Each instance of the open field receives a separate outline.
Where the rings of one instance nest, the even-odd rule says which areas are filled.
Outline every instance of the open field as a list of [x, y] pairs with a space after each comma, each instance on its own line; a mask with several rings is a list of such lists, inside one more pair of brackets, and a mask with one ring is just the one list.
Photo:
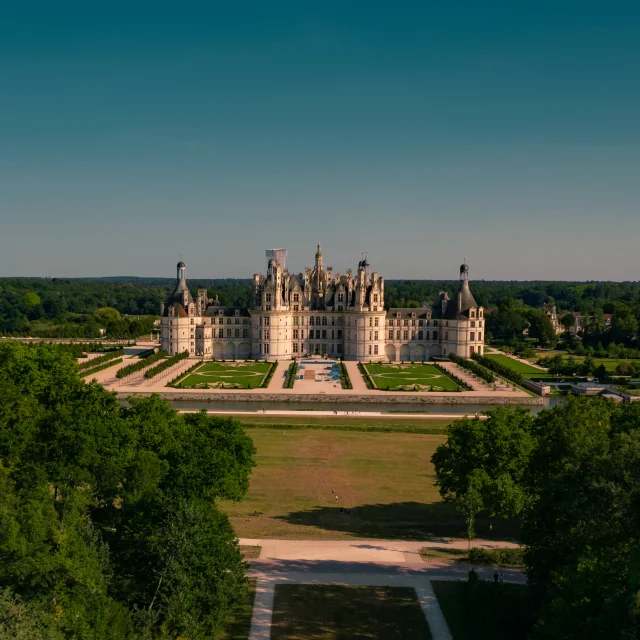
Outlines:
[[[221, 502], [221, 506], [229, 516], [238, 536], [244, 538], [347, 539], [395, 539], [422, 540], [440, 536], [464, 536], [464, 520], [453, 505], [443, 503], [435, 485], [435, 475], [430, 459], [437, 446], [445, 441], [446, 436], [408, 433], [366, 433], [354, 431], [252, 429], [246, 430], [257, 447], [257, 465], [254, 469], [248, 495], [239, 503]], [[485, 518], [478, 518], [477, 529], [478, 537], [505, 538], [516, 534], [515, 527], [498, 519], [490, 532]], [[345, 507], [350, 513], [339, 513]]]
[[527, 589], [524, 585], [506, 584], [495, 584], [491, 582], [480, 582], [471, 593], [468, 582], [460, 581], [433, 581], [431, 583], [454, 640], [525, 640], [533, 626], [532, 606]]
[[431, 365], [421, 364], [368, 364], [364, 366], [377, 389], [388, 390], [421, 390], [444, 391], [457, 391], [459, 387], [453, 380]]
[[336, 640], [344, 638], [356, 639], [375, 638], [382, 640], [401, 638], [407, 640], [429, 640], [432, 636], [414, 589], [410, 587], [387, 587], [324, 585], [303, 585], [285, 584], [276, 585], [271, 633], [272, 640]]
[[271, 367], [273, 363], [248, 362], [206, 362], [180, 380], [178, 384], [181, 388], [225, 388], [252, 389], [260, 386]]
[[[546, 351], [526, 359], [532, 362], [536, 362], [542, 358], [552, 358], [558, 355], [562, 356], [566, 360], [572, 357], [576, 363], [580, 363], [585, 360], [585, 356], [572, 355], [560, 350], [552, 350]], [[607, 371], [614, 372], [619, 364], [622, 362], [626, 362], [630, 363], [635, 361], [630, 359], [618, 358], [600, 358], [594, 357], [594, 362], [597, 367], [603, 363]]]

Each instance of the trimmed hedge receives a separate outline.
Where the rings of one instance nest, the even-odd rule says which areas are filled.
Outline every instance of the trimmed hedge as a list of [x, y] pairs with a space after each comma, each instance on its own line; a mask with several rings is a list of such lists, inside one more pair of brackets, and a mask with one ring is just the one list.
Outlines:
[[260, 386], [260, 388], [264, 388], [268, 387], [269, 384], [273, 375], [274, 374], [278, 364], [278, 363], [277, 359], [272, 365], [269, 371]]
[[80, 376], [83, 377], [93, 374], [110, 367], [114, 365], [119, 364], [123, 362], [122, 358], [114, 361], [110, 361], [99, 366], [79, 373]]
[[474, 361], [451, 353], [449, 356], [451, 361], [482, 379], [488, 383], [491, 384], [495, 383], [496, 379], [495, 375], [488, 369]]
[[498, 375], [511, 381], [518, 385], [522, 385], [523, 381], [523, 377], [521, 374], [500, 362], [496, 361], [484, 356], [474, 353], [472, 355], [472, 359], [484, 367], [498, 374]]
[[[165, 359], [154, 367], [145, 371], [144, 376], [145, 379], [150, 379], [182, 360], [189, 357], [189, 352], [185, 350], [182, 352]], [[145, 358], [142, 362], [149, 360], [149, 358]]]
[[364, 379], [366, 385], [368, 389], [377, 389], [371, 378], [369, 374], [364, 366], [361, 362], [358, 362], [358, 368]]
[[97, 366], [114, 359], [119, 357], [124, 356], [124, 349], [118, 349], [116, 350], [110, 351], [101, 356], [79, 364], [78, 367], [79, 371], [96, 368]]
[[298, 369], [298, 364], [295, 359], [290, 365], [288, 371], [286, 380], [283, 388], [293, 388], [297, 371]]
[[148, 366], [166, 357], [169, 354], [163, 350], [159, 350], [159, 351], [139, 360], [120, 369], [116, 374], [116, 378], [123, 378]]
[[524, 552], [522, 548], [502, 548], [488, 549], [476, 547], [471, 547], [468, 552], [468, 562], [475, 564], [486, 564], [519, 567], [524, 566]]
[[343, 389], [353, 389], [352, 384], [346, 367], [342, 359], [339, 364], [339, 370], [341, 385]]
[[178, 381], [183, 379], [187, 375], [203, 364], [203, 361], [199, 360], [191, 366], [170, 381], [166, 386], [178, 388], [182, 388], [180, 383]]

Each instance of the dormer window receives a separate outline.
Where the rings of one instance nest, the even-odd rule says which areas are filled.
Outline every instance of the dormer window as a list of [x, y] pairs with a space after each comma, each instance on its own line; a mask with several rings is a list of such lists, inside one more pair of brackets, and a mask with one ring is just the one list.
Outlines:
[[240, 311], [241, 310], [237, 309], [235, 311], [235, 315], [237, 318], [240, 314]]
[[271, 301], [271, 295], [270, 293], [266, 293], [265, 295], [265, 299], [267, 303], [270, 303]]

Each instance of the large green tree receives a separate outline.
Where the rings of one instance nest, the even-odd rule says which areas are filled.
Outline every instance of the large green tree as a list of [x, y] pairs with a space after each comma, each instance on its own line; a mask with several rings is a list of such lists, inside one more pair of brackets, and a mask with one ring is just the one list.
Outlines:
[[0, 349], [0, 513], [0, 583], [30, 611], [36, 611], [42, 628], [78, 638], [179, 637], [201, 638], [218, 636], [232, 608], [246, 593], [245, 569], [230, 522], [214, 505], [218, 497], [239, 501], [247, 490], [254, 453], [253, 445], [237, 421], [198, 415], [183, 418], [158, 397], [132, 400], [129, 407], [120, 407], [114, 395], [79, 378], [73, 359], [64, 351], [52, 346], [27, 347], [17, 344], [1, 344]]

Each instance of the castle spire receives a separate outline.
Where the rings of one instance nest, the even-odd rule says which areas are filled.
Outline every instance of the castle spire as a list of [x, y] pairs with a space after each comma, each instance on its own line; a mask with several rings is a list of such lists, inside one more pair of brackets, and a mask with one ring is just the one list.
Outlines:
[[322, 253], [320, 245], [318, 242], [317, 247], [317, 251], [315, 257], [315, 266], [318, 271], [322, 270]]

